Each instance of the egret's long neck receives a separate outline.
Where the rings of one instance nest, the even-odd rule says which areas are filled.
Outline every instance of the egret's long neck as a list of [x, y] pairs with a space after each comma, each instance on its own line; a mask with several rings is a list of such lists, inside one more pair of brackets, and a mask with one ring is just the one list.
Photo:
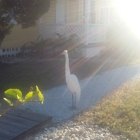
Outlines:
[[68, 54], [65, 54], [66, 61], [65, 62], [65, 69], [66, 75], [70, 74], [69, 61], [69, 59]]

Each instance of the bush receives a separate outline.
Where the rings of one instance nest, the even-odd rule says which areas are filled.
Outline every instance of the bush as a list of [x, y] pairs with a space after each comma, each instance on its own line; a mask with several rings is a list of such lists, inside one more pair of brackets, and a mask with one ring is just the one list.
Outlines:
[[[44, 96], [43, 95], [39, 89], [37, 85], [36, 87], [36, 91], [35, 89], [34, 91], [32, 87], [29, 92], [28, 92], [24, 98], [23, 99], [22, 92], [18, 89], [9, 89], [5, 91], [5, 96], [8, 98], [3, 98], [9, 105], [10, 107], [9, 108], [4, 110], [5, 111], [0, 112], [0, 116], [4, 115], [6, 112], [21, 105], [31, 101], [33, 102], [36, 101], [34, 102], [39, 102], [43, 104], [44, 100]], [[39, 100], [34, 100], [34, 99], [37, 95]]]

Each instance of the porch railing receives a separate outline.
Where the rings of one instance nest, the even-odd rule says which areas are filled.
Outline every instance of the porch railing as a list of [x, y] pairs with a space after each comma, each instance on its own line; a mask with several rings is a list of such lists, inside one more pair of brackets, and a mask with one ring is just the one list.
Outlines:
[[58, 34], [63, 35], [67, 37], [72, 34], [76, 34], [78, 35], [80, 40], [81, 40], [81, 42], [85, 43], [87, 41], [89, 43], [91, 43], [104, 42], [106, 38], [106, 26], [102, 24], [89, 24], [88, 27], [83, 24], [71, 24], [61, 25], [53, 24], [49, 24], [43, 25], [45, 24], [40, 24], [40, 34], [42, 35], [43, 39], [49, 38], [56, 33], [60, 33]]

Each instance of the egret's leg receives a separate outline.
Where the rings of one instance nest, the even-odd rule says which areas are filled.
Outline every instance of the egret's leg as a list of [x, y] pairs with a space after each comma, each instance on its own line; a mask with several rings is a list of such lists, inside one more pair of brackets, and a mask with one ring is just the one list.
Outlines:
[[75, 98], [74, 102], [75, 102], [74, 108], [75, 110], [77, 106], [76, 99], [76, 94], [74, 94]]
[[75, 107], [75, 97], [73, 93], [72, 94], [72, 107], [71, 105], [70, 109], [74, 109]]
[[72, 92], [72, 109], [74, 106], [74, 94]]
[[73, 109], [76, 109], [76, 94], [74, 92], [73, 97]]

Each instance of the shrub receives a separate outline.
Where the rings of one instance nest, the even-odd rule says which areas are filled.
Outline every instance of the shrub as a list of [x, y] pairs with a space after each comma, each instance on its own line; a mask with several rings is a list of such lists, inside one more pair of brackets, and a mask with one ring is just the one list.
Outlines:
[[[14, 108], [26, 103], [27, 102], [31, 102], [29, 101], [35, 102], [33, 101], [38, 102], [39, 102], [43, 104], [44, 100], [44, 96], [43, 95], [39, 89], [37, 85], [36, 87], [36, 91], [35, 89], [34, 91], [32, 87], [31, 90], [27, 93], [25, 97], [23, 99], [22, 92], [18, 89], [7, 89], [5, 92], [5, 96], [8, 98], [3, 98], [9, 105], [10, 107], [9, 108], [5, 110], [0, 113], [0, 116], [4, 115], [6, 112]], [[38, 96], [38, 100], [34, 100], [34, 99], [37, 95]]]

